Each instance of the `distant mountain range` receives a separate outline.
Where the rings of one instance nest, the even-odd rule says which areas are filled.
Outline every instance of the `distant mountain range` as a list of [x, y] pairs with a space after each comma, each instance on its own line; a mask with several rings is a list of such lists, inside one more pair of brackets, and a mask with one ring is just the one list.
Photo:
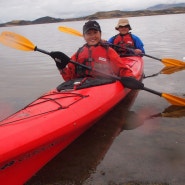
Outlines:
[[162, 10], [171, 8], [180, 7], [185, 7], [185, 3], [178, 3], [176, 4], [160, 4], [147, 8], [147, 10]]
[[180, 3], [176, 4], [159, 4], [148, 8], [144, 10], [130, 11], [124, 11], [118, 10], [103, 12], [98, 12], [94, 14], [87, 16], [76, 18], [60, 19], [62, 18], [53, 18], [48, 16], [37, 19], [33, 21], [18, 20], [0, 24], [0, 27], [28, 25], [35, 24], [54, 23], [58, 22], [73, 21], [87, 20], [98, 19], [116, 18], [123, 17], [150, 16], [155, 15], [174, 14], [178, 14], [185, 13], [185, 3]]

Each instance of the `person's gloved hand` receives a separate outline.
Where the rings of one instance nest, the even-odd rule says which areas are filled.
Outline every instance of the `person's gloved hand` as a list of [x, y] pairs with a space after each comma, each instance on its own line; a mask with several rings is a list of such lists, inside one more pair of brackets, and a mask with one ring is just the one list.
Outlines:
[[66, 66], [70, 60], [70, 58], [68, 56], [61, 52], [57, 51], [55, 52], [51, 52], [50, 55], [55, 61], [56, 65], [58, 69], [62, 69], [66, 67]]

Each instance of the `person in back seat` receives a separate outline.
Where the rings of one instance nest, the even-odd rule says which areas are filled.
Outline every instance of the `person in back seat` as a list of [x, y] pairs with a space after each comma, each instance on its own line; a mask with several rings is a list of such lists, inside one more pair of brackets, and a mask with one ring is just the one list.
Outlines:
[[108, 40], [108, 43], [112, 44], [112, 47], [116, 50], [118, 54], [122, 57], [133, 55], [142, 55], [142, 53], [145, 53], [143, 41], [142, 43], [141, 39], [137, 36], [135, 35], [130, 32], [131, 28], [130, 24], [129, 23], [128, 19], [122, 18], [123, 19], [119, 19], [117, 26], [115, 28], [119, 33], [116, 35], [112, 37]]

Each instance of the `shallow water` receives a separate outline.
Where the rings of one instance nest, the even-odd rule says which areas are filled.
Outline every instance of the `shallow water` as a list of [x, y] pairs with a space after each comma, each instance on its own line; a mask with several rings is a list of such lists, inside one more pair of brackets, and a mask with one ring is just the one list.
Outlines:
[[[46, 184], [77, 185], [114, 185], [139, 184], [184, 185], [185, 181], [184, 173], [185, 169], [185, 109], [171, 106], [165, 99], [145, 91], [140, 91], [137, 96], [133, 93], [117, 107], [101, 120], [93, 127], [57, 156], [36, 174], [27, 184], [32, 185]], [[20, 109], [44, 93], [54, 88], [63, 81], [58, 72], [52, 59], [42, 53], [36, 52], [23, 52], [0, 45], [0, 59], [1, 63], [0, 82], [1, 91], [0, 102], [0, 118], [2, 119]], [[145, 49], [147, 54], [160, 58], [174, 58], [180, 60], [185, 56], [184, 50], [185, 42], [184, 33], [185, 35], [185, 14], [170, 15], [143, 17], [135, 17], [129, 18], [134, 33], [140, 37], [145, 44]], [[84, 21], [72, 22], [25, 26], [0, 28], [0, 31], [8, 30], [21, 34], [29, 39], [40, 48], [49, 51], [53, 51], [60, 50], [71, 56], [84, 42], [82, 38], [62, 33], [57, 30], [58, 26], [63, 25], [71, 27], [80, 31]], [[161, 62], [144, 56], [145, 64], [144, 72], [147, 77], [143, 81], [145, 86], [160, 92], [168, 93], [180, 96], [185, 96], [185, 90], [184, 81], [185, 71], [183, 70], [170, 74], [160, 74], [153, 76], [162, 70], [165, 65]], [[107, 39], [117, 33], [114, 29], [118, 19], [98, 20], [102, 27], [103, 38]]]

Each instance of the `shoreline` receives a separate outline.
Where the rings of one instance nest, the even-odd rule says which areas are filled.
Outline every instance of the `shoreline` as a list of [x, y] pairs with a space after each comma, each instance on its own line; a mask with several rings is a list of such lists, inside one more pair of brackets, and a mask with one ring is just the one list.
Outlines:
[[94, 14], [82, 17], [76, 18], [66, 18], [68, 19], [55, 18], [47, 16], [46, 17], [42, 17], [33, 21], [19, 20], [14, 20], [10, 22], [0, 24], [0, 27], [4, 27], [21, 26], [27, 25], [42, 24], [54, 23], [61, 22], [79, 21], [88, 20], [97, 20], [101, 19], [120, 18], [132, 17], [151, 16], [160, 15], [179, 14], [185, 14], [185, 7], [177, 7], [175, 8], [166, 9], [160, 10], [147, 10], [129, 11], [122, 11], [118, 10], [102, 12], [98, 12]]

